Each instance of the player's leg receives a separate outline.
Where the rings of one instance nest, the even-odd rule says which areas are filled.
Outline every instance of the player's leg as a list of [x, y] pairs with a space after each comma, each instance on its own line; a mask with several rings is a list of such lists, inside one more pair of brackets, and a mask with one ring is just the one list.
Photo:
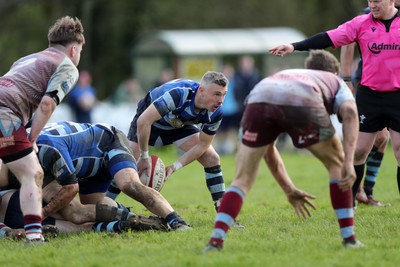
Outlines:
[[[13, 229], [7, 225], [6, 226], [5, 222], [9, 223], [9, 217], [11, 217], [10, 213], [7, 213], [11, 196], [18, 190], [15, 189], [5, 191], [1, 192], [0, 203], [0, 223], [0, 235], [0, 239], [3, 238], [9, 238], [19, 240], [21, 240], [25, 238], [25, 233], [24, 229], [21, 228], [17, 229]], [[23, 217], [21, 213], [19, 217], [21, 223], [20, 227], [23, 227]], [[19, 200], [18, 198], [18, 203], [15, 204], [19, 206]], [[7, 216], [8, 218], [5, 217]], [[15, 218], [10, 218], [13, 219]]]
[[[389, 137], [389, 131], [385, 128], [377, 134], [375, 141], [374, 146], [368, 156], [366, 163], [366, 172], [363, 186], [363, 190], [365, 193], [366, 200], [367, 200], [365, 204], [368, 204], [374, 206], [388, 206], [391, 204], [383, 204], [375, 199], [373, 196], [373, 191], [376, 181], [377, 177], [383, 158], [388, 143]], [[356, 199], [359, 200], [357, 193]]]
[[144, 185], [141, 182], [137, 173], [134, 169], [128, 168], [124, 168], [117, 172], [114, 176], [114, 180], [119, 188], [127, 195], [133, 199], [141, 203], [150, 211], [155, 214], [165, 218], [173, 209], [164, 197], [160, 193], [153, 189]]
[[208, 246], [204, 250], [204, 252], [217, 249], [218, 250], [222, 249], [223, 243], [226, 237], [226, 235], [230, 227], [235, 221], [242, 207], [243, 202], [246, 195], [252, 187], [256, 179], [258, 173], [260, 161], [264, 154], [267, 146], [253, 148], [240, 144], [238, 150], [236, 157], [236, 170], [235, 179], [226, 191], [222, 198], [215, 221], [214, 229], [211, 235]]
[[344, 173], [343, 165], [344, 163], [344, 154], [340, 139], [336, 133], [334, 136], [329, 139], [313, 145], [307, 148], [310, 151], [322, 162], [328, 171], [330, 183], [330, 193], [331, 203], [339, 223], [341, 235], [345, 246], [354, 246], [360, 242], [356, 240], [354, 228], [354, 214], [352, 194], [352, 190], [348, 190], [344, 191], [339, 188], [339, 183], [342, 178], [342, 173]]
[[356, 149], [354, 157], [354, 166], [356, 174], [356, 180], [353, 185], [352, 189], [354, 198], [353, 200], [353, 204], [355, 207], [355, 197], [359, 189], [361, 183], [364, 176], [365, 170], [365, 165], [368, 155], [372, 148], [377, 134], [378, 133], [359, 132], [357, 142]]
[[[208, 189], [210, 193], [216, 210], [217, 210], [220, 204], [221, 198], [225, 191], [225, 185], [221, 167], [220, 162], [220, 158], [218, 154], [215, 150], [211, 144], [208, 149], [197, 160], [204, 168], [206, 183]], [[191, 135], [177, 141], [175, 143], [179, 148], [186, 152], [196, 145], [199, 141], [199, 134], [197, 133], [192, 135]]]
[[32, 240], [38, 241], [43, 240], [41, 222], [42, 224], [42, 193], [41, 188], [43, 180], [43, 172], [35, 153], [33, 152], [24, 157], [17, 160], [6, 163], [6, 164], [9, 169], [17, 178], [21, 184], [20, 193], [20, 200], [22, 213], [24, 214], [24, 222], [27, 240], [31, 241]]
[[191, 227], [179, 216], [179, 215], [171, 206], [167, 200], [157, 191], [149, 187], [144, 185], [140, 180], [137, 172], [132, 168], [124, 168], [116, 172], [114, 176], [114, 180], [119, 188], [127, 195], [133, 199], [139, 202], [146, 207], [149, 211], [165, 220], [171, 228], [179, 230], [183, 230]]

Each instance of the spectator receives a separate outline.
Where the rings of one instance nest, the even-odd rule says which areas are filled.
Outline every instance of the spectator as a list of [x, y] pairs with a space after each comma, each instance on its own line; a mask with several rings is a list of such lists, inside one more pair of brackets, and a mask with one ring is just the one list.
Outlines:
[[259, 72], [256, 68], [254, 58], [251, 56], [246, 55], [239, 58], [238, 63], [238, 68], [236, 69], [233, 81], [234, 85], [234, 93], [236, 100], [238, 104], [238, 112], [239, 116], [238, 118], [239, 122], [244, 110], [244, 103], [245, 99], [249, 93], [257, 83], [261, 80], [261, 76]]
[[238, 109], [238, 104], [236, 101], [234, 89], [234, 73], [235, 71], [232, 65], [227, 64], [223, 66], [222, 73], [226, 76], [229, 81], [228, 86], [228, 90], [223, 103], [223, 110], [224, 112], [219, 131], [215, 138], [216, 148], [217, 152], [221, 154], [233, 154], [236, 150], [237, 134], [239, 127], [241, 114], [239, 114]]
[[68, 98], [68, 102], [75, 117], [76, 122], [83, 123], [92, 123], [92, 116], [91, 118], [92, 111], [96, 103], [96, 89], [92, 85], [92, 76], [88, 71], [84, 70], [80, 72], [78, 83], [71, 92]]
[[153, 88], [157, 87], [169, 81], [174, 79], [174, 73], [171, 69], [167, 68], [166, 68], [162, 70], [159, 76], [155, 82], [153, 86]]
[[123, 103], [132, 103], [137, 104], [138, 102], [142, 97], [142, 88], [137, 78], [131, 78], [122, 82], [118, 87], [115, 92], [112, 96], [110, 100], [112, 104], [117, 105]]

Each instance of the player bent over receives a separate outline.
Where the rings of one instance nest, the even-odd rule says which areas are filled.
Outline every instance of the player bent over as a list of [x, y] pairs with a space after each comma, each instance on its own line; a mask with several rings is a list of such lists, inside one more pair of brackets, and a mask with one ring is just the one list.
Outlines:
[[129, 148], [128, 140], [122, 132], [105, 124], [91, 124], [67, 122], [59, 122], [46, 126], [39, 136], [37, 142], [39, 150], [38, 157], [44, 171], [59, 183], [62, 187], [49, 201], [47, 205], [43, 207], [43, 217], [45, 218], [66, 206], [79, 193], [81, 204], [110, 204], [111, 199], [105, 197], [105, 193], [113, 179], [126, 195], [140, 202], [151, 212], [163, 218], [175, 230], [182, 230], [190, 228], [187, 224], [174, 210], [165, 198], [157, 191], [142, 184], [137, 173], [136, 162]]
[[[294, 145], [298, 148], [305, 148], [312, 152], [324, 165], [329, 172], [331, 202], [339, 223], [341, 236], [345, 247], [362, 247], [362, 243], [356, 239], [354, 228], [354, 217], [352, 199], [352, 186], [356, 177], [353, 162], [358, 130], [358, 115], [353, 95], [347, 85], [336, 75], [339, 71], [339, 63], [333, 55], [325, 51], [321, 50], [312, 52], [306, 60], [306, 69], [291, 69], [282, 71], [264, 79], [256, 85], [247, 98], [246, 107], [241, 123], [241, 141], [236, 158], [237, 169], [235, 179], [224, 195], [216, 218], [213, 232], [204, 252], [222, 249], [223, 243], [230, 226], [240, 212], [244, 198], [254, 183], [258, 172], [260, 161], [263, 157], [272, 174], [283, 190], [298, 216], [306, 217], [312, 215], [307, 206], [315, 207], [310, 200], [314, 197], [296, 188], [289, 176], [275, 144], [278, 136], [285, 132], [289, 134]], [[338, 114], [339, 119], [343, 122], [343, 147], [330, 121], [329, 114]]]
[[[44, 50], [21, 58], [14, 62], [9, 71], [0, 78], [0, 158], [16, 176], [21, 184], [21, 208], [24, 215], [24, 227], [26, 231], [26, 242], [31, 243], [40, 243], [45, 241], [42, 235], [41, 198], [42, 200], [41, 187], [43, 176], [43, 171], [35, 155], [36, 149], [35, 141], [42, 128], [51, 116], [56, 107], [77, 81], [79, 74], [76, 66], [79, 64], [82, 48], [85, 42], [82, 25], [79, 19], [66, 16], [59, 19], [51, 26], [48, 32], [48, 48]], [[28, 138], [25, 127], [31, 119], [32, 123], [32, 133]]]
[[[138, 161], [139, 172], [145, 171], [149, 173], [150, 167], [148, 148], [149, 146], [174, 144], [185, 152], [174, 164], [166, 167], [166, 180], [174, 172], [196, 160], [204, 167], [207, 188], [210, 193], [216, 209], [217, 209], [225, 189], [225, 185], [220, 164], [220, 157], [212, 146], [212, 142], [221, 122], [223, 114], [222, 106], [227, 90], [228, 80], [223, 73], [208, 71], [203, 76], [200, 82], [184, 79], [173, 80], [153, 89], [139, 102], [137, 112], [131, 123], [128, 136], [133, 143], [134, 156]], [[116, 188], [111, 188], [110, 191], [118, 192]]]

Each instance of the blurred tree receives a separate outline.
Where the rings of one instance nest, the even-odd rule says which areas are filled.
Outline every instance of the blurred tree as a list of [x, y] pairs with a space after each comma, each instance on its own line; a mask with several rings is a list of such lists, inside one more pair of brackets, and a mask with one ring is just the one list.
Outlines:
[[143, 34], [151, 31], [163, 29], [186, 29], [231, 28], [285, 26], [294, 27], [309, 35], [335, 27], [359, 13], [366, 3], [358, 0], [305, 0], [301, 1], [289, 0], [272, 1], [258, 0], [170, 0], [166, 1], [158, 0], [116, 0], [112, 1], [100, 0], [0, 0], [0, 27], [2, 31], [0, 38], [0, 74], [5, 73], [14, 60], [26, 54], [41, 50], [47, 47], [47, 31], [49, 26], [59, 17], [66, 15], [80, 17], [85, 28], [86, 43], [79, 68], [90, 70], [94, 77], [93, 84], [98, 90], [98, 95], [100, 99], [110, 96], [120, 83], [131, 75], [131, 48], [136, 39]]

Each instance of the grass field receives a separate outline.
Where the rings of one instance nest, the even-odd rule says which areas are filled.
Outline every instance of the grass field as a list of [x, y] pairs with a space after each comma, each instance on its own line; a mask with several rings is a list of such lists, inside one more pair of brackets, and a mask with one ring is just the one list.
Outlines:
[[[318, 197], [314, 202], [319, 208], [313, 212], [314, 217], [306, 220], [297, 218], [281, 190], [267, 170], [265, 166], [261, 168], [258, 180], [246, 199], [238, 220], [246, 229], [230, 229], [224, 249], [221, 253], [202, 254], [202, 250], [206, 244], [212, 231], [215, 214], [211, 199], [205, 184], [203, 171], [200, 165], [196, 162], [180, 170], [168, 181], [162, 192], [172, 205], [193, 227], [193, 231], [164, 233], [154, 232], [131, 232], [115, 236], [101, 233], [85, 233], [73, 235], [62, 235], [41, 246], [27, 246], [22, 242], [4, 240], [0, 242], [1, 249], [0, 266], [149, 266], [277, 266], [281, 267], [288, 266], [399, 266], [400, 258], [399, 218], [400, 204], [396, 181], [396, 165], [391, 149], [385, 156], [374, 194], [379, 200], [392, 203], [391, 207], [382, 208], [359, 206], [356, 215], [356, 230], [358, 238], [367, 245], [364, 249], [347, 250], [342, 247], [338, 224], [330, 204], [327, 175], [321, 164], [307, 153], [284, 153], [283, 158], [296, 186]], [[223, 170], [227, 187], [233, 178], [235, 165], [233, 156], [223, 156], [222, 161]], [[128, 206], [132, 206], [135, 213], [149, 214], [142, 206], [120, 195], [118, 201]], [[162, 150], [159, 154], [167, 165], [177, 158], [174, 150]]]

